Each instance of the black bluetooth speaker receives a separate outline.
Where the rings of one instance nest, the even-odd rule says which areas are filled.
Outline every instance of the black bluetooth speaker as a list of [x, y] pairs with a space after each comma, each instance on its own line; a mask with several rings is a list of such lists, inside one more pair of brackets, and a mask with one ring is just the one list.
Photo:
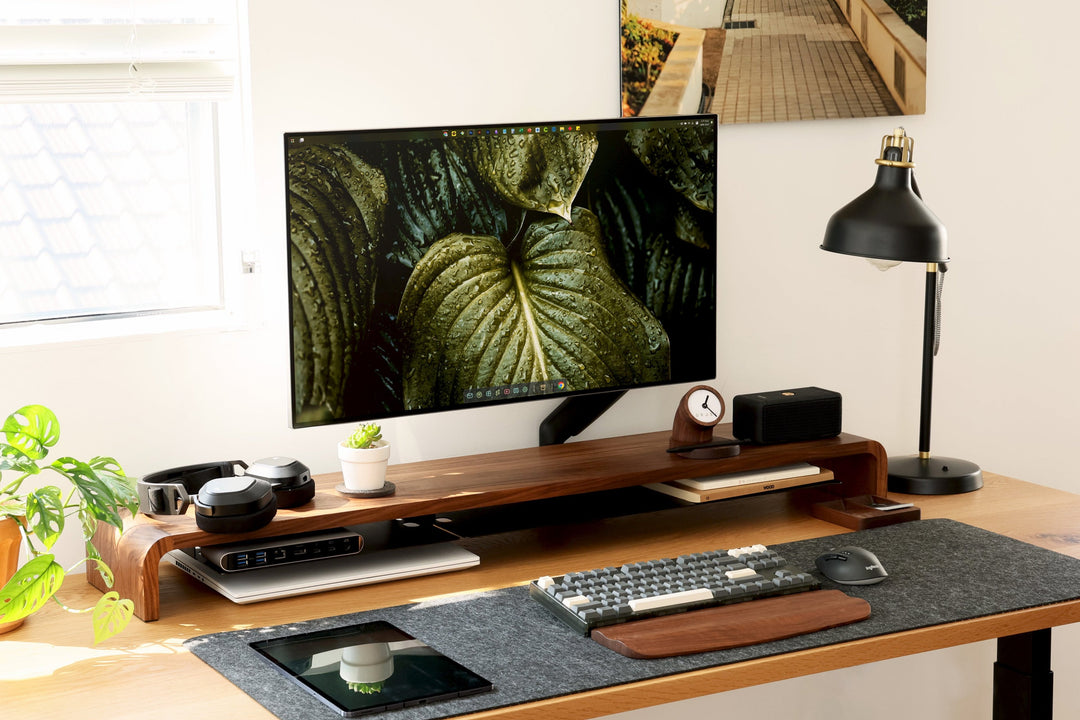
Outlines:
[[772, 444], [823, 439], [837, 436], [841, 430], [841, 397], [838, 393], [815, 387], [802, 388], [738, 395], [732, 399], [733, 435], [738, 439], [760, 444]]

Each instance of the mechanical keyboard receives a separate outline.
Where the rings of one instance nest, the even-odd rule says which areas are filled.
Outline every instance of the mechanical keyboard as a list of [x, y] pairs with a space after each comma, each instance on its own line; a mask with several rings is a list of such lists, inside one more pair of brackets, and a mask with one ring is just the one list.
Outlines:
[[785, 567], [785, 559], [761, 544], [728, 550], [718, 550], [553, 576], [543, 576], [529, 584], [529, 594], [564, 623], [581, 634], [588, 635], [593, 629], [631, 621], [703, 608], [819, 589], [820, 585], [812, 575]]

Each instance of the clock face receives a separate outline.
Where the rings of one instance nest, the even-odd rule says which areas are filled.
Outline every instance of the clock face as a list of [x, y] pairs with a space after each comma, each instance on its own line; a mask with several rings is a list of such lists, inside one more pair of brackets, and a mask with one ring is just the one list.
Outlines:
[[722, 401], [716, 392], [707, 388], [698, 388], [689, 394], [686, 399], [687, 410], [695, 421], [703, 425], [713, 425], [719, 422], [723, 415], [724, 409]]

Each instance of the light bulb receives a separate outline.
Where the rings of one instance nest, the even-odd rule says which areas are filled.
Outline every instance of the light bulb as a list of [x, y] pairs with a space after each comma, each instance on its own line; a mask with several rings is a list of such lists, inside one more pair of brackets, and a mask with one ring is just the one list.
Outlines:
[[872, 258], [868, 258], [868, 262], [881, 271], [886, 271], [901, 264], [902, 261], [896, 260], [888, 260]]

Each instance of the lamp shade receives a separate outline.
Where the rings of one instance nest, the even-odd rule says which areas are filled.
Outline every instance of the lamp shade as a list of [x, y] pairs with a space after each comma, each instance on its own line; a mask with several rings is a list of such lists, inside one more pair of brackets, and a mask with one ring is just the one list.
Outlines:
[[945, 227], [921, 200], [914, 182], [912, 164], [902, 159], [902, 151], [900, 147], [886, 146], [878, 163], [877, 176], [873, 186], [834, 214], [829, 220], [821, 248], [828, 251], [874, 259], [931, 263], [948, 263], [947, 234]]

